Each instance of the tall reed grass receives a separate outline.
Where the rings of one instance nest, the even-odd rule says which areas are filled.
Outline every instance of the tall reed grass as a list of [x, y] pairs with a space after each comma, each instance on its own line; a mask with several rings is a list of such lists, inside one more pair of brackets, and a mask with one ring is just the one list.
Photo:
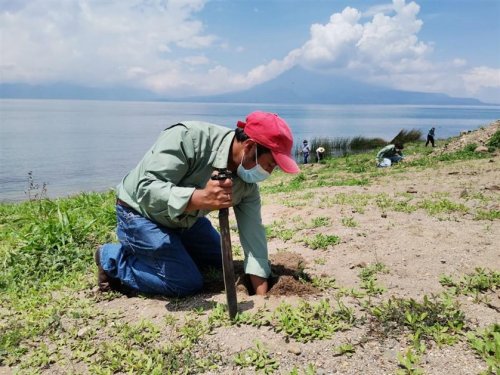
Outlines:
[[[382, 147], [388, 143], [380, 138], [370, 138], [359, 136], [354, 137], [315, 137], [309, 140], [309, 146], [311, 151], [309, 160], [312, 162], [317, 161], [316, 152], [317, 148], [322, 147], [325, 149], [324, 158], [344, 155], [348, 153], [357, 153], [371, 150], [377, 148]], [[294, 148], [294, 155], [297, 160], [301, 159], [302, 155], [302, 142]]]
[[388, 143], [392, 144], [397, 143], [406, 144], [404, 143], [414, 142], [420, 140], [422, 137], [422, 133], [419, 129], [415, 129], [407, 130], [403, 129]]

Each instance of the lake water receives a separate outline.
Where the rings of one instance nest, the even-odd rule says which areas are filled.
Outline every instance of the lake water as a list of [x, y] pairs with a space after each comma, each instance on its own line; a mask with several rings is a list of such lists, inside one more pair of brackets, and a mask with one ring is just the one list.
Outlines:
[[64, 196], [82, 191], [104, 191], [114, 187], [130, 169], [134, 167], [165, 127], [183, 120], [202, 120], [234, 128], [237, 120], [243, 119], [250, 111], [263, 110], [277, 113], [286, 120], [292, 129], [296, 142], [315, 137], [350, 137], [360, 135], [368, 137], [379, 137], [389, 140], [402, 129], [420, 128], [425, 135], [430, 126], [435, 126], [437, 139], [456, 135], [462, 130], [472, 130], [500, 118], [500, 106], [449, 106], [357, 105], [283, 105], [141, 102], [38, 100], [0, 100], [0, 201], [13, 201], [26, 199], [28, 172], [32, 171], [36, 183], [47, 183], [48, 197]]

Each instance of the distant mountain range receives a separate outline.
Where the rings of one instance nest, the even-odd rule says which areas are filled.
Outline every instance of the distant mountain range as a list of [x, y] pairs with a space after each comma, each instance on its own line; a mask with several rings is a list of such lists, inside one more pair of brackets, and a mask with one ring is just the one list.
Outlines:
[[443, 94], [416, 92], [397, 90], [364, 83], [343, 77], [322, 74], [309, 71], [296, 67], [284, 73], [273, 80], [266, 82], [244, 91], [211, 96], [187, 98], [192, 101], [209, 102], [249, 103], [276, 103], [307, 104], [423, 104], [446, 105], [480, 105], [485, 103], [473, 98], [456, 98]]
[[126, 100], [151, 101], [181, 101], [239, 103], [279, 103], [302, 104], [423, 104], [446, 105], [483, 105], [482, 101], [472, 98], [457, 98], [442, 94], [405, 91], [392, 89], [364, 83], [343, 77], [326, 75], [309, 71], [296, 67], [284, 73], [272, 80], [243, 91], [207, 96], [188, 97], [181, 98], [160, 96], [150, 91], [126, 87], [100, 88], [95, 88], [63, 83], [38, 85], [18, 84], [0, 84], [0, 98], [45, 99]]
[[19, 83], [10, 83], [6, 84], [0, 84], [0, 98], [23, 99], [69, 99], [92, 100], [127, 100], [132, 101], [136, 100], [140, 101], [155, 100], [162, 99], [158, 95], [146, 90], [141, 90], [133, 88], [127, 87], [97, 88], [65, 83], [44, 84], [34, 85]]

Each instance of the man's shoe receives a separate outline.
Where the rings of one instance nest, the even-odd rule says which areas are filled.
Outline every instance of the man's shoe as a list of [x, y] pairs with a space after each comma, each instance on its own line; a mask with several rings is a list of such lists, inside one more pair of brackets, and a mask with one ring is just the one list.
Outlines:
[[97, 278], [98, 287], [99, 291], [103, 292], [107, 292], [112, 290], [119, 291], [121, 290], [121, 282], [119, 279], [113, 278], [107, 275], [101, 265], [100, 260], [100, 248], [98, 248], [95, 253], [94, 258], [98, 269]]

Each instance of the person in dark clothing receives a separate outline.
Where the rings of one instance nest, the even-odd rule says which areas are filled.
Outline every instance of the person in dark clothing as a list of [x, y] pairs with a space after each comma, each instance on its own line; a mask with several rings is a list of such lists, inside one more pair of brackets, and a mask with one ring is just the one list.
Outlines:
[[304, 163], [305, 165], [306, 163], [307, 165], [310, 152], [310, 148], [307, 140], [304, 140], [303, 143], [302, 151]]
[[433, 126], [429, 131], [427, 136], [427, 140], [425, 146], [426, 148], [429, 143], [429, 141], [432, 145], [432, 147], [435, 147], [435, 143], [434, 139], [435, 129]]

